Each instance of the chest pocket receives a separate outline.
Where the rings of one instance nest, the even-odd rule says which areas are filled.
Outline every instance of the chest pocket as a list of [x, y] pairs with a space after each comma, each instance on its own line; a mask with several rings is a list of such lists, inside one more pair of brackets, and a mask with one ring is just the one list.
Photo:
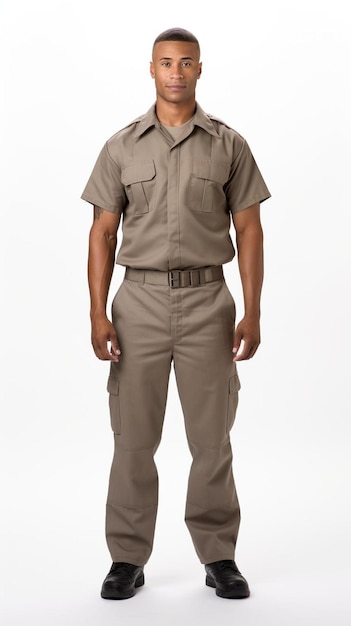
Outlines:
[[122, 184], [124, 185], [129, 204], [125, 210], [131, 215], [137, 215], [146, 213], [156, 207], [156, 192], [157, 188], [156, 181], [156, 171], [154, 161], [147, 162], [135, 163], [122, 170], [121, 175]]
[[189, 208], [194, 211], [211, 212], [220, 212], [227, 211], [227, 205], [225, 193], [223, 188], [228, 179], [230, 171], [230, 164], [222, 162], [210, 160], [197, 160], [193, 162], [193, 169], [190, 177], [189, 186]]

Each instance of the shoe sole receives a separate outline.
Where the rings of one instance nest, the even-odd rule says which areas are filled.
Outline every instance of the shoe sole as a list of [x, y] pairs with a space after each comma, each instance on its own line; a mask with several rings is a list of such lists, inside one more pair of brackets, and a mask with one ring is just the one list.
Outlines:
[[144, 574], [142, 574], [136, 579], [135, 583], [134, 588], [131, 589], [129, 593], [124, 593], [117, 591], [119, 590], [109, 592], [105, 592], [101, 591], [101, 597], [104, 599], [119, 600], [128, 599], [134, 596], [136, 588], [144, 585], [145, 581]]
[[212, 588], [215, 588], [217, 596], [230, 599], [244, 599], [250, 596], [250, 592], [246, 589], [241, 589], [243, 590], [238, 589], [237, 591], [230, 591], [226, 592], [221, 590], [217, 588], [216, 584], [213, 578], [206, 574], [206, 585]]

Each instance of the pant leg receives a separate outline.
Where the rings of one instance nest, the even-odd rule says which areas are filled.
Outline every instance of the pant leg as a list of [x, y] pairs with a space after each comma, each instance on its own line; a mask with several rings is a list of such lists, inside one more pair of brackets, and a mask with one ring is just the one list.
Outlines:
[[201, 563], [207, 563], [223, 559], [233, 559], [240, 521], [240, 510], [233, 477], [230, 432], [234, 422], [238, 399], [239, 381], [232, 354], [235, 308], [233, 299], [225, 283], [215, 282], [199, 288], [182, 290], [182, 329], [181, 338], [174, 347], [174, 364], [177, 384], [184, 415], [188, 442], [193, 459], [189, 477], [185, 520]]
[[119, 363], [111, 363], [108, 385], [112, 429], [114, 433], [115, 449], [110, 476], [106, 512], [106, 539], [113, 561], [123, 561], [138, 565], [146, 564], [152, 550], [158, 499], [158, 477], [154, 457], [161, 438], [167, 395], [172, 349], [169, 332], [170, 322], [166, 288], [142, 284], [124, 280], [113, 302], [113, 322], [116, 328], [122, 354]]

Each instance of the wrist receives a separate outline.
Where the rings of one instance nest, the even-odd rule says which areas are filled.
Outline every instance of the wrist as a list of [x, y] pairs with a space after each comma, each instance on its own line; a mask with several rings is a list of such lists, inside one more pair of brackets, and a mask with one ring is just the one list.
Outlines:
[[245, 311], [244, 316], [246, 320], [249, 320], [259, 322], [260, 320], [261, 313], [259, 309], [257, 311], [256, 309], [252, 310], [250, 310], [252, 309]]
[[98, 321], [107, 319], [106, 310], [104, 309], [95, 309], [90, 311], [90, 318], [92, 323], [96, 323]]

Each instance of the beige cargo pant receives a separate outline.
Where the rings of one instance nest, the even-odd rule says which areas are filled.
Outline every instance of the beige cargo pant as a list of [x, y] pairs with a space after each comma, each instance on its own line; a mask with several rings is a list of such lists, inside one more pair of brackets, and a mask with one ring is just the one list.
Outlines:
[[177, 386], [184, 416], [187, 439], [192, 457], [188, 486], [185, 520], [200, 562], [207, 563], [224, 559], [233, 559], [240, 520], [240, 514], [232, 470], [232, 452], [229, 434], [234, 422], [240, 385], [232, 353], [235, 307], [233, 299], [223, 279], [195, 287], [173, 288], [164, 284], [154, 284], [154, 277], [165, 273], [132, 270], [120, 287], [112, 303], [112, 318], [116, 328], [122, 354], [119, 363], [112, 363], [108, 383], [111, 422], [114, 433], [115, 449], [111, 470], [106, 511], [106, 538], [112, 560], [142, 565], [148, 561], [152, 550], [158, 502], [158, 477], [154, 456], [161, 439], [171, 364], [173, 360]]

